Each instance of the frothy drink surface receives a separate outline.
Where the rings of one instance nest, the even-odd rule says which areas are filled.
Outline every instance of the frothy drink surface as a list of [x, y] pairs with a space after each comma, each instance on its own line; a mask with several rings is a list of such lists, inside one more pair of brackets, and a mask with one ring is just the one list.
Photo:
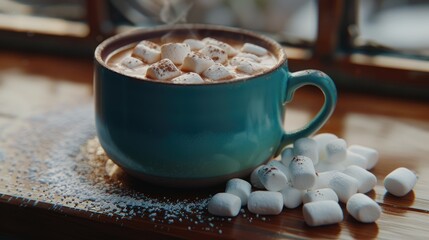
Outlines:
[[231, 81], [243, 78], [259, 75], [273, 68], [278, 62], [274, 54], [261, 46], [232, 39], [214, 38], [186, 38], [184, 37], [165, 40], [161, 39], [151, 39], [128, 45], [121, 48], [110, 54], [106, 62], [110, 67], [119, 71], [123, 74], [143, 79], [149, 79], [160, 81], [182, 84], [196, 84], [225, 81]]

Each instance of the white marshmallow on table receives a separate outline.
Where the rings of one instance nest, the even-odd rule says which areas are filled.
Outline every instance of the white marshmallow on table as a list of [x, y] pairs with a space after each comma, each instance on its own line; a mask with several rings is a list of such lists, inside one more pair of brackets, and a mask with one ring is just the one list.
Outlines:
[[144, 40], [140, 42], [134, 47], [132, 54], [132, 56], [136, 57], [140, 59], [144, 62], [150, 64], [151, 64], [160, 60], [161, 58], [160, 46], [159, 45], [149, 41], [145, 40]]
[[184, 71], [191, 71], [200, 74], [210, 67], [211, 66], [215, 64], [215, 63], [210, 57], [206, 56], [205, 57], [202, 53], [196, 52], [192, 52], [187, 55], [184, 59], [181, 68]]
[[332, 200], [338, 202], [339, 200], [337, 194], [330, 188], [322, 188], [320, 189], [314, 190], [306, 192], [303, 197], [303, 203], [305, 204], [311, 202], [319, 201]]
[[160, 80], [165, 80], [173, 78], [178, 76], [182, 73], [181, 72], [174, 64], [170, 59], [163, 59], [149, 66], [149, 68], [147, 69], [146, 76], [149, 78]]
[[294, 151], [292, 147], [287, 147], [282, 151], [281, 156], [281, 161], [285, 166], [289, 166], [290, 163], [295, 155], [294, 156]]
[[214, 62], [219, 63], [224, 63], [227, 61], [228, 57], [228, 56], [225, 50], [224, 50], [219, 47], [211, 45], [208, 45], [201, 49], [199, 52], [211, 58]]
[[292, 187], [293, 186], [288, 185], [288, 186], [281, 190], [280, 193], [282, 194], [283, 198], [284, 206], [291, 209], [298, 207], [302, 202], [303, 196], [305, 192], [304, 190], [300, 190]]
[[265, 188], [261, 181], [259, 177], [258, 172], [261, 168], [265, 166], [266, 165], [261, 165], [254, 169], [250, 176], [250, 181], [253, 187], [261, 189]]
[[248, 198], [251, 192], [251, 184], [246, 181], [238, 178], [234, 178], [229, 180], [226, 185], [226, 189], [225, 192], [228, 193], [235, 195], [239, 197], [241, 201], [241, 206], [243, 206], [247, 204]]
[[329, 182], [328, 187], [335, 191], [338, 197], [341, 202], [346, 203], [351, 196], [356, 193], [357, 193], [359, 184], [358, 180], [350, 176], [338, 171], [339, 172], [335, 172]]
[[401, 167], [396, 169], [387, 175], [384, 180], [384, 185], [387, 191], [392, 194], [399, 197], [405, 196], [407, 194], [413, 189], [417, 181], [417, 177], [415, 173], [408, 169], [403, 167]]
[[317, 142], [319, 154], [319, 159], [324, 161], [325, 159], [326, 161], [326, 145], [331, 141], [338, 138], [336, 135], [329, 133], [322, 133], [314, 136], [313, 139], [314, 140]]
[[130, 69], [134, 69], [143, 65], [143, 62], [140, 60], [136, 58], [130, 56], [126, 56], [128, 57], [124, 57], [121, 61], [120, 64], [125, 67]]
[[341, 164], [346, 167], [351, 165], [355, 165], [365, 169], [367, 169], [368, 161], [365, 157], [359, 154], [347, 150], [347, 153], [346, 160], [343, 162]]
[[370, 191], [374, 188], [377, 183], [377, 179], [375, 175], [365, 169], [355, 165], [350, 165], [352, 166], [348, 166], [344, 171], [343, 169], [343, 173], [350, 176], [354, 178], [358, 181], [358, 192], [361, 193], [366, 193]]
[[199, 74], [192, 72], [188, 73], [186, 73], [174, 78], [171, 80], [173, 83], [186, 84], [193, 84], [204, 83], [204, 81]]
[[217, 63], [207, 68], [203, 73], [203, 75], [208, 78], [215, 81], [222, 80], [230, 79], [233, 78], [233, 75], [226, 67], [219, 63]]
[[161, 47], [161, 58], [163, 59], [167, 58], [171, 60], [173, 63], [178, 65], [182, 64], [185, 58], [191, 50], [189, 45], [182, 43], [166, 43], [168, 44], [163, 44]]
[[278, 191], [282, 189], [288, 184], [288, 180], [286, 175], [276, 167], [266, 165], [264, 166], [258, 170], [258, 175], [261, 182], [267, 190], [272, 191]]
[[194, 39], [186, 39], [182, 42], [189, 45], [191, 50], [198, 50], [202, 49], [205, 45], [205, 43], [200, 40]]
[[314, 140], [310, 138], [300, 138], [295, 141], [293, 145], [294, 154], [295, 156], [300, 155], [305, 156], [311, 159], [312, 160], [314, 165], [318, 163], [319, 159], [317, 142]]
[[236, 70], [243, 73], [251, 75], [251, 74], [255, 74], [264, 71], [266, 68], [262, 65], [254, 62], [248, 61], [242, 61], [236, 66]]
[[268, 215], [276, 215], [280, 214], [283, 208], [283, 198], [282, 194], [278, 192], [266, 191], [256, 191], [251, 193], [248, 199], [248, 203], [247, 206], [250, 212], [255, 213], [253, 214]]
[[254, 54], [258, 56], [262, 56], [267, 54], [268, 53], [267, 49], [264, 48], [260, 46], [250, 43], [244, 43], [241, 49], [242, 53], [243, 52]]
[[332, 163], [324, 161], [319, 161], [317, 165], [315, 165], [315, 167], [316, 171], [321, 172], [336, 170], [340, 170], [341, 171], [345, 169], [345, 166], [341, 163], [343, 162], [337, 163]]
[[208, 45], [213, 45], [218, 47], [222, 49], [227, 52], [228, 57], [230, 57], [235, 56], [238, 52], [235, 48], [224, 42], [223, 42], [209, 37], [205, 38], [201, 41]]
[[366, 195], [361, 193], [358, 193], [351, 196], [346, 205], [346, 208], [349, 214], [358, 221], [360, 222], [367, 223], [372, 223], [379, 219], [381, 215], [381, 207], [373, 200]]
[[326, 146], [326, 161], [332, 163], [338, 163], [346, 160], [347, 152], [347, 144], [345, 140], [343, 139], [338, 138], [338, 139], [331, 140]]
[[330, 170], [332, 171], [319, 172], [317, 173], [317, 177], [315, 185], [310, 189], [312, 190], [320, 189], [324, 188], [328, 188], [331, 180], [335, 175], [338, 171], [339, 170]]
[[369, 170], [373, 168], [377, 163], [379, 159], [379, 154], [377, 150], [367, 147], [359, 145], [352, 145], [348, 147], [349, 152], [350, 151], [359, 154], [366, 158], [368, 160], [367, 167], [366, 169]]
[[241, 202], [240, 198], [232, 194], [228, 193], [217, 193], [217, 194], [213, 196], [210, 200], [208, 204], [208, 209], [209, 213], [210, 213], [217, 216], [228, 217], [232, 217], [237, 216], [241, 208]]
[[316, 178], [317, 178], [313, 163], [311, 159], [305, 156], [295, 156], [289, 165], [289, 176], [293, 187], [302, 190], [310, 189], [316, 182]]
[[288, 171], [288, 167], [287, 167], [280, 161], [276, 160], [272, 160], [270, 161], [265, 165], [269, 166], [273, 166], [277, 168], [278, 168], [287, 178], [289, 174]]
[[245, 53], [241, 52], [237, 54], [234, 58], [243, 58], [251, 60], [255, 62], [259, 63], [261, 62], [261, 58], [260, 58], [254, 54], [250, 53]]
[[330, 200], [323, 201], [319, 201], [311, 202], [304, 204], [303, 209], [303, 213], [305, 222], [310, 226], [317, 226], [333, 224], [341, 222], [343, 219], [343, 213], [341, 208], [337, 201]]

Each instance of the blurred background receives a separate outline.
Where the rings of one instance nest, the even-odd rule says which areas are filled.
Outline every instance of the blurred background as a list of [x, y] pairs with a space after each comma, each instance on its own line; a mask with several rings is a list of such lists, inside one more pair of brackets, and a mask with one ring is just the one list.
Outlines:
[[93, 51], [97, 44], [109, 36], [138, 27], [147, 27], [164, 24], [189, 23], [205, 23], [232, 26], [253, 30], [272, 37], [284, 45], [288, 53], [290, 69], [294, 71], [311, 68], [320, 69], [330, 75], [340, 88], [351, 90], [395, 95], [412, 98], [429, 99], [429, 1], [419, 0], [352, 0], [348, 1], [336, 0], [329, 1], [301, 0], [141, 0], [0, 0], [0, 50], [27, 51], [91, 59]]

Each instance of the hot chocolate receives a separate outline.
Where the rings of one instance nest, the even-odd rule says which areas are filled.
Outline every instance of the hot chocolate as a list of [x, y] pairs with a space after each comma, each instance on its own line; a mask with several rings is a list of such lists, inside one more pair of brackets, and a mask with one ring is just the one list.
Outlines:
[[200, 39], [198, 38], [177, 38], [159, 39], [151, 39], [128, 45], [111, 53], [107, 60], [107, 64], [111, 67], [120, 71], [124, 74], [138, 78], [169, 82], [180, 84], [197, 84], [224, 81], [230, 81], [259, 75], [271, 69], [276, 65], [278, 61], [272, 53], [263, 47], [250, 43], [229, 39], [217, 39], [208, 37]]

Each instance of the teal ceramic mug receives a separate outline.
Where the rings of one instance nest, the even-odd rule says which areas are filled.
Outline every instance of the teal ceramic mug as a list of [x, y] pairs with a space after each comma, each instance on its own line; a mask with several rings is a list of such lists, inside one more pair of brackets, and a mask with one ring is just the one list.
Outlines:
[[[286, 54], [283, 47], [273, 40], [257, 34], [239, 29], [216, 26], [200, 25], [177, 25], [138, 30], [128, 33], [117, 35], [101, 43], [95, 51], [95, 73], [94, 77], [96, 126], [99, 140], [107, 155], [128, 173], [144, 180], [161, 185], [189, 187], [217, 184], [233, 177], [243, 177], [250, 173], [254, 168], [275, 156], [288, 144], [301, 137], [305, 137], [317, 131], [327, 120], [334, 110], [337, 96], [334, 83], [326, 74], [315, 70], [309, 70], [293, 73], [289, 72]], [[257, 76], [233, 81], [186, 85], [163, 82], [129, 76], [106, 65], [106, 59], [117, 49], [146, 39], [159, 38], [168, 34], [189, 35], [200, 38], [209, 37], [229, 38], [259, 45], [271, 51], [278, 58], [278, 63], [269, 71]], [[325, 94], [325, 101], [319, 113], [303, 128], [294, 132], [285, 132], [283, 125], [285, 104], [291, 100], [295, 91], [305, 85], [315, 85]]]

